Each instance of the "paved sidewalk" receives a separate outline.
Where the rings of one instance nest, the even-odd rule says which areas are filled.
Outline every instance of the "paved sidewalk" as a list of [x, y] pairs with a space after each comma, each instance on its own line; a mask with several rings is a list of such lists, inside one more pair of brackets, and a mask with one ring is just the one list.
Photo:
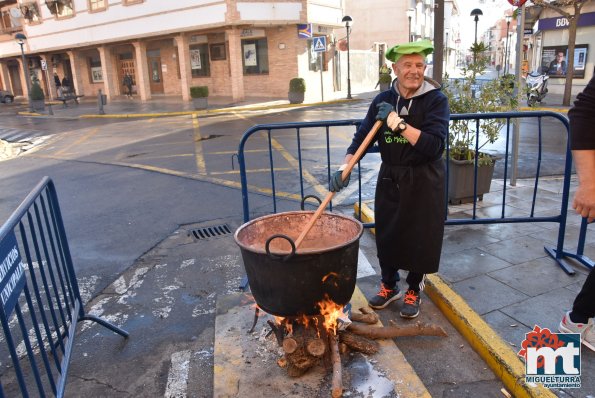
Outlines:
[[[524, 378], [524, 365], [516, 355], [527, 333], [537, 326], [558, 333], [558, 325], [563, 315], [571, 306], [589, 271], [587, 267], [570, 260], [576, 275], [567, 275], [545, 251], [544, 246], [556, 248], [558, 233], [558, 223], [524, 223], [512, 224], [446, 226], [440, 269], [437, 278], [430, 278], [426, 292], [474, 347], [492, 368], [504, 380], [509, 372], [512, 377]], [[537, 195], [536, 216], [548, 216], [559, 214], [562, 196], [562, 178], [541, 178]], [[528, 217], [533, 193], [533, 180], [519, 180], [516, 187], [507, 186], [506, 217]], [[554, 390], [558, 396], [585, 397], [595, 396], [595, 352], [582, 346], [582, 387], [577, 389]], [[501, 217], [503, 180], [493, 180], [491, 193], [484, 195], [484, 200], [477, 204], [477, 218]], [[566, 252], [576, 253], [581, 219], [569, 206], [564, 248]], [[449, 206], [449, 219], [471, 218], [473, 204]], [[584, 252], [590, 259], [595, 259], [595, 224], [588, 227]], [[368, 203], [362, 209], [367, 210], [368, 218], [373, 218], [373, 203]], [[576, 180], [571, 181], [571, 196], [576, 186]]]

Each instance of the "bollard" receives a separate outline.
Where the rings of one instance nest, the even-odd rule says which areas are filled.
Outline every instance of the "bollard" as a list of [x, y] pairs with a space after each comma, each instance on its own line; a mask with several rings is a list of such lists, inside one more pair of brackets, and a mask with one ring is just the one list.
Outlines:
[[49, 108], [48, 110], [48, 114], [53, 116], [54, 115], [52, 107], [52, 103], [51, 102], [47, 104]]
[[104, 112], [103, 106], [107, 104], [107, 96], [102, 94], [102, 92], [100, 88], [98, 91], [98, 100], [97, 98], [99, 110], [99, 115], [105, 115], [105, 110]]

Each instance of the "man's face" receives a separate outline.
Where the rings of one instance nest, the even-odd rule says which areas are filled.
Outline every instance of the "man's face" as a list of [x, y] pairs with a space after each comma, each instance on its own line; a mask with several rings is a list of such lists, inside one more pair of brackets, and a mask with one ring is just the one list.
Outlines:
[[402, 87], [408, 90], [417, 90], [422, 85], [424, 77], [424, 73], [426, 66], [424, 57], [418, 54], [403, 55], [396, 63], [393, 63], [393, 69], [398, 80], [398, 84]]
[[556, 57], [556, 60], [559, 62], [563, 60], [564, 58], [564, 53], [558, 53]]

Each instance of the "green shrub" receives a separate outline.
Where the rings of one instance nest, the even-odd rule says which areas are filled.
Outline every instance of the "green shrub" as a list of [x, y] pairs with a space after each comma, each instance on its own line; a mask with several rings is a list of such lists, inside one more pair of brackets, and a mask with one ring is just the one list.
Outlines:
[[[471, 113], [504, 112], [514, 110], [517, 106], [517, 99], [513, 96], [514, 80], [514, 75], [508, 75], [484, 83], [480, 85], [477, 79], [487, 68], [490, 61], [485, 43], [472, 44], [470, 51], [473, 55], [473, 62], [462, 70], [462, 79], [449, 80], [447, 75], [445, 75], [443, 90], [449, 100], [450, 114]], [[456, 160], [471, 161], [475, 158], [476, 132], [476, 120], [459, 120], [450, 122], [449, 133], [449, 139], [450, 157]], [[478, 166], [492, 164], [493, 158], [488, 154], [480, 151], [488, 143], [493, 143], [498, 139], [501, 129], [506, 123], [506, 119], [484, 119], [479, 121], [478, 158]]]
[[209, 96], [209, 91], [207, 86], [192, 86], [194, 87], [190, 87], [190, 94], [191, 98], [204, 98]]
[[381, 73], [379, 77], [379, 83], [382, 84], [389, 84], [392, 82], [392, 78], [390, 74], [382, 73]]
[[38, 81], [37, 80], [32, 83], [31, 87], [30, 96], [31, 100], [44, 100], [45, 96], [41, 87]]
[[289, 91], [292, 92], [298, 92], [303, 93], [306, 91], [306, 87], [305, 80], [302, 78], [293, 78], [290, 80], [289, 87]]

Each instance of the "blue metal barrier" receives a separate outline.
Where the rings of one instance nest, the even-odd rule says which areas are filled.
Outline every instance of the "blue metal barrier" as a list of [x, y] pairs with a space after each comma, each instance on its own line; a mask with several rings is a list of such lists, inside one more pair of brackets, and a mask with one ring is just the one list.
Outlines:
[[5, 343], [0, 348], [0, 361], [3, 365], [12, 364], [12, 368], [3, 369], [0, 386], [0, 398], [16, 396], [19, 391], [23, 397], [34, 396], [64, 396], [67, 377], [77, 323], [84, 320], [93, 321], [124, 337], [129, 337], [127, 332], [100, 318], [85, 313], [71, 257], [54, 184], [49, 177], [44, 177], [0, 228], [0, 322], [2, 326], [2, 338]]
[[[480, 120], [497, 119], [505, 120], [506, 142], [506, 147], [504, 159], [504, 181], [501, 202], [501, 210], [500, 217], [480, 218], [477, 214], [477, 186], [479, 138], [476, 133], [474, 172], [473, 206], [471, 218], [455, 219], [446, 218], [445, 225], [452, 225], [541, 222], [553, 222], [559, 224], [558, 238], [556, 248], [543, 247], [547, 253], [554, 258], [560, 267], [568, 274], [574, 274], [574, 269], [563, 260], [564, 235], [566, 224], [566, 212], [568, 204], [572, 161], [569, 146], [566, 145], [562, 191], [561, 207], [555, 214], [548, 216], [535, 216], [535, 209], [539, 184], [542, 156], [542, 118], [553, 118], [559, 120], [565, 128], [567, 137], [569, 128], [568, 119], [559, 113], [543, 111], [533, 112], [502, 112], [478, 114], [457, 114], [451, 115], [451, 121], [467, 120], [475, 121], [476, 132], [480, 130]], [[509, 152], [511, 145], [511, 122], [516, 119], [536, 119], [538, 123], [538, 152], [531, 207], [528, 215], [524, 217], [507, 217], [506, 212], [507, 187], [509, 164]], [[253, 126], [245, 132], [239, 144], [238, 155], [242, 188], [243, 213], [245, 222], [250, 221], [249, 188], [246, 172], [246, 161], [245, 152], [248, 139], [258, 132], [265, 132], [268, 145], [268, 165], [270, 169], [271, 180], [273, 213], [277, 213], [277, 194], [275, 168], [272, 133], [286, 130], [295, 131], [297, 142], [297, 152], [300, 195], [302, 201], [307, 194], [305, 191], [302, 149], [302, 132], [306, 129], [324, 129], [326, 141], [326, 156], [325, 163], [327, 178], [323, 183], [328, 184], [331, 174], [330, 129], [345, 126], [358, 127], [362, 120], [343, 120], [279, 124], [266, 124]], [[362, 197], [360, 167], [356, 171], [359, 183], [358, 198], [361, 210]], [[446, 192], [448, 192], [448, 177], [449, 169], [447, 161], [446, 174]], [[374, 223], [366, 223], [365, 227], [374, 228]], [[343, 162], [344, 148], [340, 155], [340, 162]], [[448, 156], [449, 149], [447, 144], [446, 151]], [[378, 150], [372, 149], [367, 152], [373, 152]], [[329, 209], [332, 211], [332, 202]]]

